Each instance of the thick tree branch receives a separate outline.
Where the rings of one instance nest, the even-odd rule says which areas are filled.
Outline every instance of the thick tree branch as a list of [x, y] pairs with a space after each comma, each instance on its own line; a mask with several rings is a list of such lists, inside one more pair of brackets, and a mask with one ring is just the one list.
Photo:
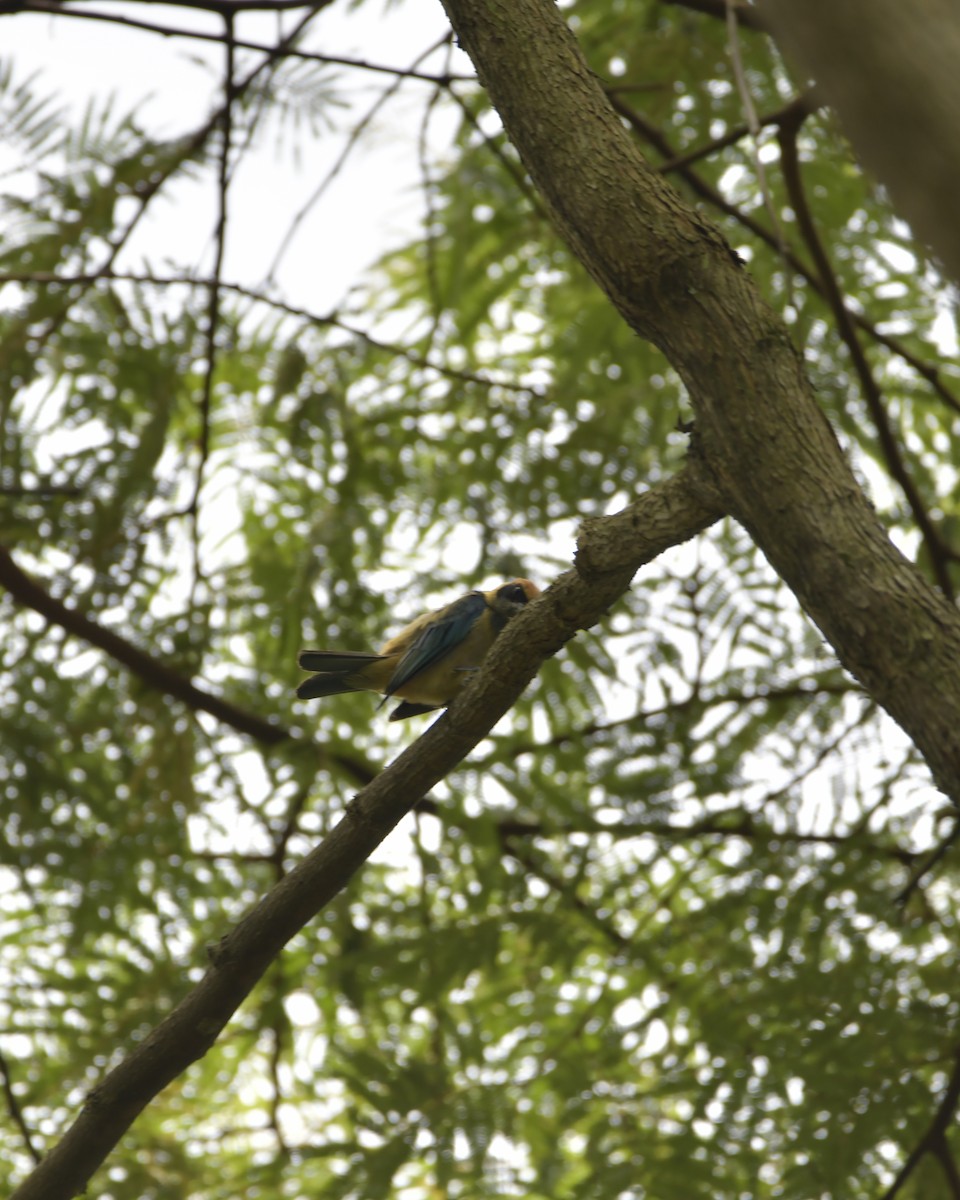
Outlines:
[[742, 522], [838, 653], [842, 662], [912, 737], [944, 791], [960, 803], [960, 615], [894, 547], [856, 481], [818, 405], [785, 325], [768, 306], [715, 227], [685, 203], [642, 159], [593, 76], [559, 10], [547, 0], [443, 0], [462, 46], [470, 55], [510, 136], [568, 243], [634, 330], [662, 350], [688, 387], [706, 459], [730, 512]]
[[80, 1190], [140, 1112], [156, 1094], [211, 1047], [224, 1026], [281, 950], [347, 883], [371, 853], [425, 793], [464, 758], [518, 698], [546, 658], [556, 653], [579, 629], [590, 628], [625, 591], [638, 568], [669, 547], [697, 534], [722, 515], [711, 489], [695, 464], [631, 504], [633, 535], [593, 555], [589, 581], [577, 570], [569, 571], [537, 601], [526, 608], [498, 638], [483, 667], [447, 713], [356, 796], [331, 834], [289, 873], [254, 908], [211, 952], [211, 965], [203, 979], [159, 1025], [93, 1090], [75, 1124], [18, 1190], [11, 1200], [68, 1200]]

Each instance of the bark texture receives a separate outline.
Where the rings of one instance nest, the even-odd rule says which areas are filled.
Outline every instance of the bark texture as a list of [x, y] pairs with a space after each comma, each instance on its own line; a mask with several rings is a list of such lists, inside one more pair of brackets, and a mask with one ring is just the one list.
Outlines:
[[767, 304], [718, 231], [649, 168], [612, 110], [553, 0], [442, 0], [463, 47], [470, 55], [511, 138], [566, 240], [633, 329], [663, 351], [684, 380], [694, 405], [702, 450], [728, 510], [743, 523], [852, 673], [913, 738], [943, 791], [960, 802], [960, 614], [895, 549], [857, 483], [815, 399], [785, 325]]
[[792, 57], [816, 79], [819, 92], [836, 109], [846, 132], [863, 163], [887, 186], [898, 209], [919, 236], [933, 248], [954, 280], [960, 283], [960, 221], [956, 220], [960, 190], [960, 7], [953, 0], [768, 0], [760, 7], [765, 22]]

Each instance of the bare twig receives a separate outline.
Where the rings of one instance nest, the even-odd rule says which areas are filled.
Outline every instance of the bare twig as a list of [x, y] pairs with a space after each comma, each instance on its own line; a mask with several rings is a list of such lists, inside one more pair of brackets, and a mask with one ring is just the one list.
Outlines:
[[656, 707], [644, 709], [628, 717], [608, 722], [593, 722], [560, 733], [538, 742], [512, 743], [511, 752], [514, 756], [542, 753], [569, 744], [579, 745], [585, 740], [648, 725], [651, 720], [666, 716], [678, 715], [691, 710], [708, 711], [713, 708], [728, 704], [743, 706], [787, 700], [815, 699], [822, 695], [838, 696], [863, 693], [863, 689], [853, 681], [817, 684], [812, 686], [807, 681], [770, 687], [762, 692], [736, 688], [708, 695], [692, 692], [681, 699]]
[[[661, 173], [666, 174], [691, 165], [740, 141], [751, 133], [757, 136], [747, 123], [733, 127], [721, 136], [681, 154], [657, 164], [657, 168]], [[818, 106], [815, 92], [811, 89], [795, 97], [779, 109], [756, 117], [756, 122], [758, 129], [779, 125], [783, 120], [788, 119], [798, 112], [808, 116], [817, 110]], [[608, 89], [608, 94], [619, 89]], [[779, 222], [775, 228], [780, 229]]]
[[[455, 368], [435, 362], [400, 344], [379, 339], [332, 313], [324, 315], [286, 303], [262, 290], [220, 279], [219, 288], [270, 306], [279, 311], [314, 325], [336, 328], [376, 349], [405, 359], [414, 365], [460, 382], [527, 395], [543, 396], [543, 389]], [[74, 284], [90, 285], [105, 281], [126, 282], [164, 287], [171, 286], [187, 286], [199, 289], [209, 288], [211, 280], [186, 274], [162, 276], [144, 272], [102, 271], [61, 276], [48, 272], [16, 272], [0, 275], [0, 282], [28, 282], [68, 287]]]
[[217, 339], [220, 322], [221, 279], [225, 250], [228, 214], [228, 197], [233, 124], [233, 108], [235, 101], [233, 18], [230, 14], [224, 16], [225, 30], [224, 98], [222, 109], [222, 137], [218, 173], [218, 215], [215, 236], [215, 249], [212, 278], [210, 282], [206, 336], [206, 359], [200, 405], [200, 432], [194, 490], [188, 509], [191, 521], [193, 550], [193, 594], [198, 586], [202, 575], [200, 560], [199, 503], [210, 449], [210, 425], [214, 381], [217, 357]]
[[438, 271], [437, 256], [438, 250], [435, 226], [434, 185], [431, 177], [429, 159], [429, 133], [431, 118], [444, 90], [438, 87], [434, 89], [423, 112], [418, 135], [417, 150], [418, 162], [425, 205], [424, 224], [424, 251], [426, 263], [426, 275], [431, 312], [431, 326], [424, 340], [427, 353], [432, 348], [442, 317], [443, 306]]
[[[409, 75], [399, 74], [352, 129], [340, 155], [291, 222], [273, 259], [264, 282], [264, 287], [269, 287], [274, 280], [282, 260], [297, 234], [303, 222], [337, 177], [365, 131], [383, 107], [398, 91]], [[442, 46], [448, 42], [451, 35], [446, 31], [443, 36], [425, 50], [415, 59], [411, 69], [415, 68]]]
[[960, 1098], [960, 1050], [955, 1055], [953, 1069], [943, 1096], [928, 1130], [911, 1152], [889, 1188], [883, 1194], [880, 1200], [894, 1200], [925, 1155], [929, 1153], [937, 1154], [945, 1143], [946, 1131], [951, 1124]]
[[[117, 13], [94, 10], [85, 4], [81, 7], [67, 7], [59, 0], [27, 0], [22, 5], [0, 4], [0, 14], [21, 15], [35, 14], [77, 18], [118, 25], [166, 37], [191, 39], [221, 45], [225, 43], [225, 34], [150, 22]], [[455, 82], [475, 83], [475, 76], [464, 74], [437, 74], [372, 62], [355, 57], [331, 55], [290, 46], [277, 54], [275, 48], [263, 42], [234, 38], [233, 43], [236, 49], [271, 54], [276, 58], [290, 58], [336, 66], [343, 66], [369, 72], [393, 75], [445, 86]], [[176, 7], [176, 0], [172, 0], [171, 6]]]
[[907, 467], [883, 401], [882, 393], [865, 355], [827, 252], [821, 240], [807, 200], [800, 167], [797, 139], [799, 119], [782, 122], [778, 128], [783, 176], [800, 231], [818, 273], [825, 297], [832, 311], [839, 335], [847, 348], [861, 387], [862, 394], [873, 421], [890, 474], [901, 488], [927, 549], [937, 583], [949, 599], [954, 599], [954, 590], [948, 567], [950, 554], [932, 521], [914, 480]]
[[36, 1164], [42, 1160], [42, 1154], [34, 1143], [32, 1134], [23, 1114], [22, 1108], [14, 1092], [12, 1075], [6, 1057], [0, 1051], [0, 1083], [10, 1118], [20, 1133], [28, 1154]]
[[[745, 74], [740, 48], [738, 15], [735, 0], [726, 0], [726, 22], [729, 52], [735, 80], [746, 118], [752, 145], [754, 166], [764, 205], [776, 238], [780, 257], [786, 258], [786, 237], [770, 189], [765, 166], [761, 158], [759, 140], [762, 128]], [[785, 273], [785, 303], [791, 304], [791, 273], [788, 269]]]

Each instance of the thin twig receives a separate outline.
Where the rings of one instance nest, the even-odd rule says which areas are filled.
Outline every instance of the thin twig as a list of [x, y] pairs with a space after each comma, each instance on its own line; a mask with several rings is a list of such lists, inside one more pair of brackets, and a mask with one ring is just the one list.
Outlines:
[[0, 1083], [6, 1103], [8, 1114], [20, 1133], [26, 1148], [27, 1152], [35, 1164], [41, 1161], [42, 1155], [34, 1143], [30, 1129], [25, 1120], [21, 1106], [14, 1092], [11, 1072], [5, 1056], [0, 1050]]
[[953, 1120], [960, 1096], [960, 1050], [955, 1055], [953, 1069], [944, 1094], [928, 1130], [908, 1156], [891, 1185], [879, 1200], [893, 1200], [926, 1154], [935, 1153], [944, 1140], [946, 1131]]
[[762, 692], [733, 689], [708, 696], [692, 692], [683, 698], [654, 708], [644, 709], [624, 718], [608, 722], [593, 722], [559, 734], [539, 742], [512, 743], [511, 752], [516, 758], [521, 755], [543, 753], [570, 743], [577, 745], [589, 738], [599, 737], [648, 725], [651, 720], [681, 714], [692, 709], [700, 709], [704, 712], [730, 703], [743, 707], [758, 703], [773, 703], [783, 700], [814, 700], [824, 695], [837, 696], [852, 694], [863, 695], [863, 688], [851, 681], [819, 684], [811, 687], [807, 681], [779, 686], [773, 686]]
[[[8, 4], [0, 4], [0, 14], [7, 13], [11, 15], [34, 14], [77, 18], [115, 24], [164, 37], [184, 38], [222, 45], [226, 39], [224, 34], [154, 23], [119, 14], [98, 11], [87, 8], [69, 8], [62, 5], [61, 0], [30, 0], [15, 8]], [[467, 74], [436, 74], [371, 62], [357, 57], [332, 55], [290, 47], [274, 57], [290, 58], [403, 77], [446, 86], [454, 82], [475, 83], [475, 76]], [[263, 42], [234, 38], [233, 43], [235, 49], [271, 54], [275, 48]]]
[[863, 397], [877, 432], [886, 463], [892, 477], [901, 488], [928, 552], [936, 580], [945, 597], [954, 600], [954, 589], [948, 568], [949, 553], [932, 521], [915, 482], [906, 465], [886, 408], [881, 391], [861, 345], [828, 254], [821, 240], [807, 200], [800, 167], [797, 139], [799, 120], [782, 122], [778, 128], [783, 177], [800, 232], [820, 278], [826, 300], [832, 311], [839, 335], [846, 346], [860, 384]]
[[[734, 0], [726, 0], [726, 24], [729, 52], [735, 80], [752, 142], [754, 167], [763, 202], [776, 237], [780, 258], [786, 259], [786, 237], [770, 189], [765, 166], [761, 158], [759, 140], [762, 129], [746, 77], [740, 50], [739, 31], [737, 7]], [[788, 269], [785, 273], [785, 291], [784, 300], [787, 305], [792, 305], [791, 286], [792, 273]]]
[[[733, 127], [721, 136], [658, 164], [656, 169], [665, 174], [689, 166], [702, 159], [734, 145], [748, 135], [756, 137], [756, 133], [747, 123]], [[809, 90], [795, 97], [780, 108], [772, 112], [756, 116], [757, 129], [779, 126], [785, 119], [789, 119], [799, 113], [808, 116], [816, 112], [819, 106], [814, 89]], [[777, 226], [782, 236], [782, 227]]]
[[200, 494], [203, 490], [203, 477], [210, 453], [210, 417], [214, 394], [214, 379], [217, 361], [217, 333], [220, 328], [220, 283], [223, 272], [223, 259], [227, 244], [227, 204], [230, 174], [230, 152], [233, 144], [234, 69], [233, 16], [224, 16], [223, 125], [219, 165], [217, 171], [217, 224], [215, 237], [214, 268], [209, 290], [210, 299], [206, 313], [206, 362], [203, 375], [203, 390], [200, 396], [200, 419], [199, 456], [191, 501], [186, 507], [191, 519], [193, 550], [193, 580], [191, 596], [195, 594], [203, 575], [200, 565]]
[[[416, 366], [463, 383], [477, 385], [487, 389], [495, 388], [521, 395], [544, 396], [544, 390], [534, 385], [526, 385], [450, 367], [433, 361], [405, 346], [377, 338], [333, 313], [324, 315], [286, 303], [259, 289], [220, 279], [219, 288], [272, 307], [279, 311], [313, 325], [338, 329], [376, 349], [405, 359]], [[144, 272], [119, 272], [111, 270], [63, 276], [50, 272], [13, 272], [0, 275], [0, 282], [36, 283], [68, 287], [78, 284], [89, 285], [101, 282], [126, 282], [163, 287], [182, 286], [204, 289], [210, 286], [210, 280], [186, 274], [160, 276]]]
[[202, 576], [200, 556], [199, 503], [206, 466], [210, 451], [210, 425], [217, 352], [217, 337], [220, 324], [221, 277], [224, 259], [228, 216], [228, 194], [233, 125], [233, 106], [235, 102], [233, 18], [228, 14], [224, 17], [225, 29], [224, 95], [221, 149], [218, 172], [218, 214], [215, 238], [215, 251], [212, 277], [210, 281], [206, 336], [206, 359], [200, 405], [199, 457], [196, 469], [194, 490], [188, 509], [191, 521], [193, 550], [193, 581], [190, 595], [194, 595]]
[[[365, 131], [383, 107], [398, 91], [410, 73], [398, 75], [353, 128], [337, 160], [293, 219], [284, 236], [270, 266], [263, 287], [269, 287], [274, 281], [281, 262], [304, 221], [337, 177]], [[448, 30], [441, 38], [417, 56], [413, 64], [414, 69], [450, 40], [451, 35]]]
[[[108, 275], [113, 269], [117, 259], [145, 215], [150, 204], [176, 170], [203, 148], [222, 119], [223, 109], [218, 109], [192, 134], [178, 143], [177, 151], [166, 164], [133, 189], [132, 197], [137, 203], [137, 208], [128, 222], [115, 236], [107, 240], [108, 253], [97, 270], [84, 274], [89, 282]], [[333, 0], [320, 0], [294, 27], [235, 88], [235, 97], [239, 97], [253, 84], [263, 71], [270, 67], [301, 34], [308, 23]], [[84, 289], [77, 295], [67, 295], [64, 304], [48, 318], [45, 325], [32, 336], [34, 359], [38, 358], [44, 346], [62, 324], [74, 303], [82, 297]]]
[[[429, 159], [429, 129], [432, 116], [443, 92], [442, 88], [437, 87], [433, 91], [424, 110], [419, 129], [417, 147], [418, 161], [425, 204], [424, 225], [424, 250], [426, 267], [425, 271], [432, 319], [430, 328], [424, 340], [427, 353], [432, 349], [441, 320], [443, 308], [439, 279], [437, 258], [438, 252], [436, 231], [434, 226], [436, 215], [434, 204], [434, 185], [431, 177]], [[448, 65], [450, 47], [448, 42]]]

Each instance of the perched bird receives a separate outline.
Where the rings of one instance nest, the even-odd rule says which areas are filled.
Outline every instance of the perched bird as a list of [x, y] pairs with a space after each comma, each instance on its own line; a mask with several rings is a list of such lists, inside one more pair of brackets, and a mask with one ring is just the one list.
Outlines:
[[471, 673], [478, 668], [502, 628], [523, 606], [541, 593], [528, 579], [515, 579], [487, 592], [473, 591], [441, 609], [418, 617], [382, 647], [379, 653], [315, 650], [302, 651], [297, 660], [303, 670], [318, 672], [299, 685], [296, 695], [305, 699], [361, 690], [383, 693], [385, 700], [395, 695], [403, 700], [390, 716], [391, 721], [429, 712], [449, 704]]

